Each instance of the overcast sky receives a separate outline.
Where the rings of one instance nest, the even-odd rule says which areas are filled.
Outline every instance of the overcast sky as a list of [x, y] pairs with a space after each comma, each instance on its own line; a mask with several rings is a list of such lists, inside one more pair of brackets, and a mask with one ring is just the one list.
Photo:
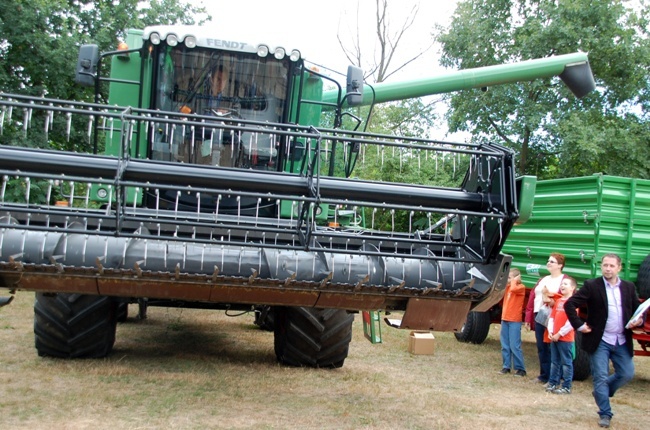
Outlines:
[[[278, 43], [288, 50], [299, 49], [307, 60], [344, 73], [350, 63], [346, 58], [339, 44], [337, 34], [347, 44], [352, 44], [358, 28], [362, 43], [362, 56], [372, 58], [374, 46], [376, 20], [375, 15], [375, 0], [330, 0], [323, 2], [304, 0], [187, 0], [191, 3], [205, 6], [211, 16], [215, 31], [225, 38], [242, 36], [249, 43]], [[392, 64], [402, 64], [431, 43], [434, 24], [447, 26], [455, 9], [457, 0], [388, 0], [390, 28], [396, 31], [402, 27], [405, 20], [414, 5], [420, 5], [415, 21], [400, 43], [399, 55]], [[399, 73], [391, 77], [389, 81], [433, 76], [444, 71], [438, 64], [439, 50], [434, 47]], [[463, 133], [447, 136], [445, 126], [432, 130], [430, 138], [463, 141], [468, 137]], [[444, 104], [438, 103], [438, 111], [441, 116], [446, 109]]]
[[[273, 1], [243, 0], [218, 1], [214, 0], [191, 0], [195, 5], [203, 4], [212, 16], [214, 25], [226, 33], [245, 34], [248, 41], [273, 43], [278, 40], [287, 49], [299, 49], [306, 59], [338, 71], [345, 71], [349, 63], [342, 51], [337, 38], [338, 34], [346, 44], [351, 45], [358, 29], [362, 39], [362, 55], [371, 58], [374, 50], [375, 0], [330, 0], [323, 2], [304, 0], [277, 0]], [[400, 43], [400, 58], [411, 58], [430, 43], [433, 26], [437, 23], [447, 25], [455, 7], [456, 0], [389, 0], [389, 14], [390, 28], [397, 32], [414, 5], [419, 4], [419, 11], [413, 25]], [[422, 76], [422, 69], [432, 74], [437, 66], [439, 53], [434, 48], [419, 60], [411, 65], [398, 77]]]

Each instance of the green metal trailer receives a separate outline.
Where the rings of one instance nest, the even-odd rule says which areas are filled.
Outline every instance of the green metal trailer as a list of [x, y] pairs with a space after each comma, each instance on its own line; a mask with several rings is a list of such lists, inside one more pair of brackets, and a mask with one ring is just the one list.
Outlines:
[[[590, 176], [537, 181], [534, 189], [524, 190], [524, 194], [534, 192], [533, 211], [526, 223], [514, 225], [503, 247], [503, 252], [512, 256], [512, 266], [521, 270], [523, 283], [531, 289], [540, 277], [548, 274], [545, 263], [550, 253], [561, 252], [566, 258], [564, 273], [575, 278], [579, 286], [587, 279], [600, 276], [600, 260], [603, 254], [616, 253], [622, 258], [623, 266], [620, 277], [635, 282], [640, 299], [650, 298], [650, 180], [620, 177], [600, 174]], [[458, 340], [480, 344], [486, 338], [491, 323], [500, 323], [501, 311], [500, 305], [496, 305], [486, 312], [470, 314], [464, 327], [457, 335]], [[635, 355], [650, 356], [650, 324], [646, 324], [643, 331], [635, 332]], [[590, 374], [588, 361], [578, 354], [574, 379], [586, 379]]]
[[[603, 254], [614, 253], [620, 255], [623, 261], [622, 278], [636, 283], [640, 297], [648, 299], [650, 286], [647, 276], [648, 256], [650, 252], [650, 180], [596, 174], [591, 176], [537, 181], [532, 215], [528, 223], [514, 226], [502, 250], [513, 257], [513, 266], [521, 270], [523, 283], [532, 287], [541, 275], [540, 270], [545, 269], [545, 262], [551, 252], [563, 253], [566, 258], [564, 273], [575, 278], [580, 286], [585, 279], [600, 276], [599, 262]], [[643, 265], [643, 270], [639, 279], [640, 270]]]

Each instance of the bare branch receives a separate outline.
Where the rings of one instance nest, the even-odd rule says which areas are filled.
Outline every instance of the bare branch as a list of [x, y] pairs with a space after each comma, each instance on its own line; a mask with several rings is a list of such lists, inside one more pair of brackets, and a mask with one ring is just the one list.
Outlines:
[[489, 123], [494, 129], [497, 134], [500, 137], [506, 142], [512, 146], [513, 146], [514, 142], [505, 134], [503, 132], [493, 119], [489, 116], [487, 118]]
[[340, 33], [340, 20], [339, 23], [339, 30], [337, 33], [337, 39], [340, 46], [346, 57], [350, 63], [357, 66], [362, 67], [361, 54], [361, 45], [359, 29], [360, 29], [359, 20], [359, 4], [357, 1], [356, 19], [355, 34], [352, 38], [352, 49], [349, 49], [347, 44], [343, 42]]
[[[434, 43], [433, 37], [429, 44], [418, 53], [397, 66], [393, 68], [393, 63], [403, 43], [404, 37], [413, 26], [419, 10], [419, 3], [413, 6], [397, 31], [391, 31], [389, 0], [375, 0], [375, 25], [376, 49], [369, 71], [366, 72], [366, 76], [374, 76], [374, 82], [382, 82], [418, 59], [433, 47]], [[359, 67], [363, 67], [359, 16], [360, 12], [359, 4], [357, 1], [356, 18], [357, 27], [352, 49], [346, 46], [339, 33], [337, 37], [340, 45], [349, 61]]]

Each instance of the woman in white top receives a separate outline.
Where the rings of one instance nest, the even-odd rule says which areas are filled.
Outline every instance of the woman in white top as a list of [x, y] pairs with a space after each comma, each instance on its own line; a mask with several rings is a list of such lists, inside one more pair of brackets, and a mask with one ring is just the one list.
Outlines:
[[545, 304], [544, 297], [552, 297], [559, 292], [560, 284], [565, 276], [562, 272], [565, 262], [565, 258], [563, 254], [557, 253], [551, 253], [548, 259], [546, 266], [550, 274], [541, 278], [530, 293], [529, 300], [526, 308], [525, 323], [526, 328], [535, 330], [536, 341], [538, 356], [540, 364], [540, 373], [535, 382], [543, 383], [547, 383], [550, 375], [550, 367], [551, 363], [550, 352], [550, 343], [544, 342], [544, 335], [546, 327], [541, 324], [535, 324], [535, 318], [537, 314], [542, 306], [553, 306], [552, 302]]

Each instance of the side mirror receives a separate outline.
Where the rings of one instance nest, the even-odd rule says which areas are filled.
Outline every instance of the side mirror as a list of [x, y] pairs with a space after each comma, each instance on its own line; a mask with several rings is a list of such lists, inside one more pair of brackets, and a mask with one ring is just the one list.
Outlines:
[[364, 85], [363, 74], [363, 70], [358, 67], [350, 65], [348, 67], [346, 83], [346, 95], [345, 97], [349, 106], [357, 106], [362, 104], [363, 100], [363, 89]]
[[77, 65], [75, 71], [75, 81], [82, 86], [94, 86], [97, 75], [97, 67], [99, 59], [99, 49], [97, 45], [82, 45], [79, 50]]

